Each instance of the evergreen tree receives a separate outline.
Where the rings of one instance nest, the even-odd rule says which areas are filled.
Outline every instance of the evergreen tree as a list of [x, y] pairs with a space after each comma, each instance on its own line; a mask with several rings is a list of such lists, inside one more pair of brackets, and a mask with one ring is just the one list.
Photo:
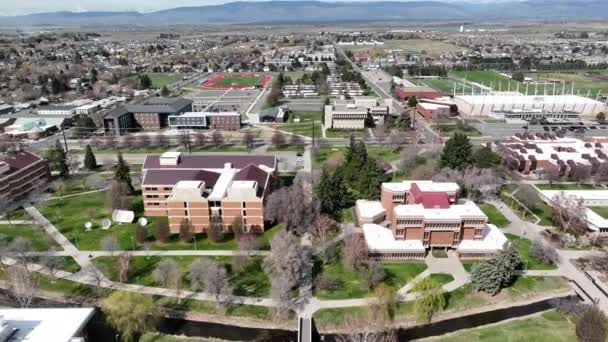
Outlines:
[[472, 157], [474, 165], [480, 168], [491, 168], [499, 164], [500, 164], [501, 160], [500, 156], [492, 151], [492, 149], [488, 146], [484, 146], [473, 153]]
[[373, 159], [367, 159], [363, 165], [362, 169], [357, 170], [357, 179], [354, 185], [355, 190], [358, 192], [358, 197], [369, 199], [375, 199], [379, 197], [381, 185], [383, 181], [383, 174], [376, 164], [376, 161]]
[[474, 266], [471, 272], [471, 279], [472, 283], [478, 291], [483, 291], [495, 296], [501, 289], [509, 285], [513, 280], [516, 271], [521, 265], [521, 260], [518, 255], [517, 251], [513, 245], [509, 246], [492, 258], [479, 263]]
[[141, 89], [147, 89], [151, 88], [152, 84], [152, 82], [150, 78], [147, 74], [144, 74], [139, 76], [139, 84]]
[[125, 184], [128, 188], [130, 193], [132, 193], [134, 189], [131, 180], [130, 172], [130, 168], [126, 162], [125, 162], [121, 152], [118, 152], [117, 159], [117, 163], [115, 167], [115, 171], [114, 180], [121, 183]]
[[411, 129], [411, 119], [409, 113], [408, 113], [404, 111], [400, 116], [398, 120], [398, 127], [402, 130], [407, 130]]
[[80, 115], [77, 120], [76, 123], [76, 134], [81, 138], [87, 137], [92, 135], [96, 128], [96, 126], [93, 120], [90, 116], [86, 115]]
[[92, 151], [91, 147], [87, 144], [85, 149], [84, 164], [85, 168], [89, 170], [93, 170], [97, 168], [97, 165], [96, 158]]
[[412, 96], [411, 98], [410, 96], [407, 102], [407, 105], [411, 108], [415, 107], [418, 103], [418, 101], [416, 97]]
[[445, 144], [444, 148], [441, 155], [440, 164], [441, 168], [448, 167], [454, 169], [462, 169], [471, 163], [472, 157], [472, 145], [468, 137], [464, 133], [456, 132]]
[[57, 171], [62, 178], [66, 178], [69, 177], [69, 168], [67, 162], [67, 156], [59, 140], [56, 140], [54, 147], [47, 150], [47, 156], [46, 156], [52, 170]]
[[321, 178], [316, 190], [322, 212], [334, 218], [337, 218], [342, 209], [349, 207], [352, 202], [352, 199], [348, 190], [344, 183], [340, 173], [336, 172], [331, 176], [324, 168], [323, 170]]
[[168, 97], [170, 94], [170, 92], [166, 85], [161, 88], [161, 90], [160, 95], [164, 97]]

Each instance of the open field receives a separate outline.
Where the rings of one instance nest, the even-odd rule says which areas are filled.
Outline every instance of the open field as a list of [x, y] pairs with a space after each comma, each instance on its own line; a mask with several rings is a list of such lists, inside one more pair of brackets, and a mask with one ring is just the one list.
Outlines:
[[477, 328], [460, 331], [443, 337], [431, 338], [422, 341], [451, 342], [467, 342], [471, 341], [492, 342], [513, 342], [518, 341], [541, 342], [547, 341], [560, 342], [576, 341], [574, 324], [559, 312], [555, 311], [548, 311], [539, 315], [511, 321], [504, 323], [494, 324], [490, 326], [484, 326]]
[[597, 214], [604, 218], [608, 219], [608, 207], [588, 207]]
[[604, 95], [608, 95], [608, 73], [601, 70], [581, 70], [577, 71], [558, 71], [529, 73], [525, 76], [532, 78], [533, 82], [540, 84], [536, 87], [539, 94], [544, 92], [544, 83], [547, 83], [547, 93], [553, 93], [553, 84], [555, 84], [555, 93], [559, 94], [572, 92], [572, 83], [574, 83], [574, 94], [580, 93], [580, 95], [594, 97], [599, 93]]
[[477, 86], [469, 82], [457, 79], [451, 78], [422, 79], [411, 77], [407, 80], [418, 86], [427, 86], [439, 91], [445, 94], [452, 95], [455, 91], [458, 95], [464, 93], [469, 94], [473, 91], [473, 94], [482, 94], [488, 91]]
[[516, 248], [520, 257], [524, 263], [523, 266], [524, 269], [535, 270], [548, 270], [557, 269], [556, 265], [552, 264], [545, 263], [539, 260], [530, 254], [530, 251], [532, 243], [529, 239], [524, 238], [511, 234], [506, 234], [507, 238], [511, 241]]
[[515, 91], [519, 88], [520, 92], [525, 91], [525, 85], [519, 82], [512, 80], [493, 71], [453, 71], [449, 73], [450, 77], [458, 78], [477, 83], [495, 89], [493, 90], [509, 91]]
[[32, 225], [20, 225], [0, 225], [0, 241], [3, 241], [9, 244], [19, 237], [24, 238], [30, 241], [34, 250], [39, 251], [46, 251], [52, 248], [57, 248], [59, 247], [51, 237], [46, 234], [45, 230], [40, 227]]
[[262, 76], [228, 76], [223, 78], [216, 83], [216, 85], [238, 85], [255, 86], [262, 80]]
[[367, 46], [363, 45], [357, 46], [349, 46], [344, 48], [354, 51], [369, 51], [379, 53], [390, 50], [401, 50], [406, 53], [426, 54], [438, 56], [444, 53], [453, 53], [462, 52], [464, 48], [448, 43], [423, 39], [413, 39], [409, 40], [387, 40], [383, 46]]
[[[184, 74], [166, 73], [147, 73], [152, 83], [152, 88], [158, 89], [176, 82], [182, 80], [185, 75]], [[130, 77], [133, 78], [137, 78], [137, 75]]]

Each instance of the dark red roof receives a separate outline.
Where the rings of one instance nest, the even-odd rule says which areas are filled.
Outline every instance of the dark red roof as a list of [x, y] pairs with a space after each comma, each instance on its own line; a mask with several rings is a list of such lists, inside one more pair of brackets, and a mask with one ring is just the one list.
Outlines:
[[233, 168], [241, 169], [246, 167], [251, 164], [258, 166], [259, 165], [263, 165], [269, 168], [276, 169], [276, 157], [269, 155], [181, 155], [179, 165], [160, 165], [159, 159], [160, 155], [148, 155], [145, 160], [143, 167], [143, 169], [222, 169], [226, 163], [231, 163]]
[[210, 188], [214, 186], [220, 174], [213, 172], [202, 170], [191, 170], [188, 169], [184, 170], [147, 170], [144, 175], [142, 184], [147, 185], [174, 185], [180, 181], [201, 181], [205, 182], [205, 187]]
[[9, 171], [0, 176], [3, 177], [16, 172], [29, 166], [30, 166], [39, 161], [43, 159], [38, 156], [27, 151], [20, 151], [11, 156], [8, 156], [0, 160], [0, 162], [4, 162], [9, 165], [10, 168]]
[[268, 185], [266, 181], [269, 181], [269, 174], [255, 165], [250, 165], [236, 172], [233, 180], [238, 181], [256, 181], [258, 186], [257, 196], [260, 197], [264, 194], [264, 191]]
[[415, 182], [410, 187], [410, 194], [413, 198], [415, 203], [423, 205], [425, 209], [434, 209], [432, 208], [446, 209], [450, 207], [449, 196], [444, 192], [422, 192]]

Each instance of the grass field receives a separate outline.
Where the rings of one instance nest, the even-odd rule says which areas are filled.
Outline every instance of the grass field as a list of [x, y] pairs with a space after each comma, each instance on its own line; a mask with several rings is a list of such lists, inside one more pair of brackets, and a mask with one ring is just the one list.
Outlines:
[[523, 262], [523, 268], [531, 270], [548, 270], [557, 269], [556, 265], [552, 264], [545, 263], [539, 260], [530, 254], [530, 249], [533, 242], [528, 239], [524, 238], [511, 234], [506, 234], [507, 238], [511, 241], [518, 251], [518, 253]]
[[291, 133], [309, 137], [313, 137], [313, 133], [315, 138], [320, 138], [322, 134], [321, 127], [321, 123], [317, 121], [318, 122], [314, 122], [314, 128], [313, 126], [313, 122], [291, 123], [281, 124], [276, 126], [277, 129]]
[[481, 94], [486, 92], [485, 90], [469, 82], [456, 79], [452, 78], [430, 79], [424, 79], [408, 78], [408, 82], [409, 81], [416, 85], [421, 86], [427, 86], [446, 94], [453, 94], [455, 89], [457, 95], [458, 94], [465, 93], [470, 94], [472, 90], [474, 94]]
[[488, 203], [484, 203], [479, 205], [480, 209], [487, 215], [490, 223], [495, 225], [500, 228], [503, 228], [507, 226], [511, 223], [494, 205]]
[[[541, 295], [546, 295], [550, 292], [561, 292], [569, 289], [569, 284], [565, 279], [557, 277], [530, 277], [525, 276], [517, 278], [511, 286], [503, 290], [497, 295], [492, 297], [476, 291], [472, 284], [467, 284], [453, 291], [446, 294], [446, 300], [447, 304], [445, 310], [452, 312], [482, 307], [488, 305], [503, 303], [511, 303], [514, 301]], [[352, 308], [329, 309], [318, 310], [314, 315], [315, 321], [321, 327], [326, 328], [330, 328], [342, 327], [350, 318], [367, 317], [369, 315], [368, 308], [364, 307], [350, 307]], [[404, 303], [399, 303], [394, 313], [394, 317], [395, 321], [403, 321], [407, 319], [413, 319], [415, 313], [412, 300]]]
[[[119, 250], [127, 250], [144, 248], [133, 241], [136, 223], [114, 225], [108, 230], [103, 230], [99, 228], [100, 221], [111, 216], [106, 206], [106, 191], [91, 194], [50, 201], [37, 205], [38, 210], [48, 219], [70, 240], [81, 250], [100, 250], [100, 240], [107, 236], [113, 236], [118, 240]], [[147, 232], [151, 250], [190, 250], [194, 249], [207, 250], [233, 250], [237, 248], [237, 244], [230, 234], [226, 234], [223, 240], [217, 243], [212, 242], [207, 239], [205, 234], [196, 234], [196, 243], [184, 243], [180, 241], [177, 234], [170, 235], [167, 243], [154, 241], [153, 232], [158, 221], [167, 221], [167, 217], [148, 217]], [[260, 249], [268, 249], [270, 238], [283, 228], [279, 226], [275, 226], [258, 236], [258, 244]], [[143, 212], [141, 196], [133, 196], [132, 201], [136, 218], [143, 216]], [[89, 221], [93, 222], [93, 230], [86, 232], [83, 225]]]
[[518, 341], [537, 342], [543, 342], [547, 341], [560, 342], [576, 341], [576, 337], [574, 331], [574, 324], [559, 312], [555, 311], [547, 311], [540, 315], [482, 327], [460, 331], [443, 337], [433, 338], [424, 341], [449, 342], [467, 342], [471, 341], [490, 342], [514, 342]]
[[251, 87], [258, 85], [263, 78], [260, 76], [227, 76], [223, 78], [214, 84], [220, 86], [227, 85], [243, 85]]
[[588, 207], [597, 214], [606, 219], [608, 219], [608, 207]]
[[442, 135], [447, 136], [452, 136], [455, 132], [459, 132], [463, 133], [468, 136], [477, 137], [483, 135], [479, 131], [472, 126], [461, 126], [450, 124], [442, 124], [440, 125], [432, 125], [433, 129], [441, 132]]
[[[340, 258], [335, 258], [321, 267], [316, 276], [325, 275], [335, 278], [340, 282], [341, 286], [335, 290], [331, 291], [314, 288], [314, 295], [322, 299], [338, 299], [359, 298], [366, 297], [372, 294], [371, 290], [367, 288], [364, 278], [361, 272], [346, 270]], [[382, 264], [385, 270], [386, 276], [383, 282], [387, 285], [398, 289], [406, 284], [417, 275], [422, 272], [427, 268], [427, 264], [412, 262], [410, 263], [388, 263]]]
[[[317, 168], [320, 169], [326, 161], [333, 158], [337, 158], [344, 157], [346, 151], [346, 147], [324, 147], [326, 146], [320, 148], [318, 154], [313, 157], [313, 168]], [[400, 155], [400, 151], [387, 146], [367, 146], [368, 155], [374, 158], [379, 158], [383, 159], [387, 161], [394, 161], [399, 159]]]
[[600, 70], [583, 70], [581, 71], [538, 72], [526, 74], [526, 77], [530, 77], [533, 81], [540, 83], [533, 90], [529, 88], [529, 93], [534, 94], [534, 90], [539, 94], [544, 93], [545, 89], [544, 82], [549, 82], [546, 87], [548, 93], [554, 94], [553, 82], [555, 85], [555, 94], [572, 93], [572, 84], [574, 84], [574, 94], [579, 93], [584, 96], [594, 97], [599, 93], [606, 95], [608, 94], [608, 74]]
[[451, 71], [449, 76], [477, 83], [495, 89], [493, 90], [509, 91], [515, 91], [519, 88], [520, 92], [525, 91], [525, 86], [520, 82], [512, 80], [493, 71]]
[[600, 185], [592, 184], [565, 184], [555, 183], [553, 184], [536, 184], [535, 186], [540, 190], [608, 190], [608, 189]]
[[[185, 74], [165, 73], [147, 73], [152, 83], [151, 88], [158, 89], [176, 82], [182, 80]], [[130, 77], [135, 79], [139, 76], [134, 75]]]
[[289, 113], [288, 122], [291, 123], [302, 123], [315, 121], [319, 122], [321, 119], [322, 112], [320, 111], [290, 111]]
[[[224, 265], [229, 272], [230, 282], [233, 288], [233, 294], [247, 296], [264, 297], [269, 295], [270, 282], [262, 267], [263, 257], [253, 257], [249, 258], [250, 262], [246, 268], [241, 272], [232, 272], [231, 263], [231, 257], [195, 257], [191, 256], [167, 257], [150, 256], [148, 257], [132, 257], [130, 261], [128, 278], [127, 282], [140, 285], [149, 286], [159, 286], [154, 280], [153, 274], [154, 270], [159, 262], [164, 259], [170, 259], [176, 262], [178, 268], [178, 272], [184, 283], [184, 288], [189, 289], [190, 287], [189, 282], [186, 276], [189, 267], [192, 262], [198, 259], [209, 259], [224, 263]], [[114, 281], [118, 281], [117, 261], [118, 257], [101, 257], [94, 260], [97, 265], [102, 265], [101, 268], [108, 278]]]
[[407, 53], [426, 54], [438, 56], [444, 53], [452, 53], [463, 52], [464, 48], [448, 43], [423, 39], [412, 39], [410, 40], [387, 40], [384, 45], [375, 47], [362, 45], [350, 47], [347, 48], [353, 51], [370, 51], [374, 53], [382, 55], [389, 50], [401, 50]]
[[0, 241], [3, 241], [9, 244], [17, 238], [20, 237], [27, 239], [31, 241], [33, 249], [37, 251], [46, 251], [54, 247], [58, 248], [59, 247], [46, 233], [41, 227], [30, 225], [13, 225], [0, 225]]

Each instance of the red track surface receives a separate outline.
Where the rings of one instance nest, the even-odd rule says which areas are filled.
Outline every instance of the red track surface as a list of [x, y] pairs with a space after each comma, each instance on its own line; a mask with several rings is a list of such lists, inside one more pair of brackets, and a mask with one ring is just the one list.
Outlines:
[[239, 89], [248, 88], [252, 86], [248, 85], [242, 84], [234, 85], [228, 84], [220, 85], [216, 84], [226, 77], [263, 77], [260, 81], [256, 86], [265, 87], [271, 79], [271, 75], [266, 74], [244, 73], [241, 74], [231, 74], [217, 75], [206, 81], [200, 85], [205, 88], [226, 89], [230, 88]]

